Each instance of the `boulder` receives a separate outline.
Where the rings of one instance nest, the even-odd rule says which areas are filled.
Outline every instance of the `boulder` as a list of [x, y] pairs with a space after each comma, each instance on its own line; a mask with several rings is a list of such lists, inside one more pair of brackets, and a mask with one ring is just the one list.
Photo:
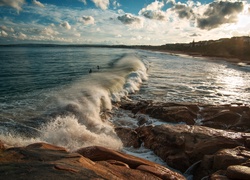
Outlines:
[[69, 152], [64, 148], [44, 143], [37, 143], [24, 147], [18, 147], [6, 149], [0, 151], [0, 175], [1, 179], [47, 179], [87, 179], [138, 179], [182, 179], [186, 179], [180, 174], [172, 171], [165, 167], [159, 165], [139, 158], [106, 148], [98, 147], [90, 147], [81, 149], [76, 152]]
[[117, 134], [122, 141], [123, 145], [126, 147], [131, 147], [133, 146], [134, 148], [138, 148], [142, 145], [141, 144], [140, 140], [136, 131], [132, 129], [124, 127], [118, 127], [116, 128], [115, 129], [115, 130]]
[[230, 166], [227, 168], [226, 175], [229, 179], [233, 179], [248, 180], [250, 179], [250, 167], [239, 165], [233, 165], [235, 166]]
[[[142, 159], [131, 155], [125, 154], [121, 152], [111, 150], [103, 147], [97, 146], [91, 146], [93, 147], [88, 147], [77, 150], [77, 152], [85, 157], [86, 157], [93, 161], [110, 166], [110, 163], [108, 164], [105, 162], [114, 162], [120, 166], [127, 168], [133, 169], [137, 171], [145, 172], [151, 174], [152, 174], [158, 178], [163, 179], [179, 179], [185, 179], [183, 176], [176, 172], [172, 171], [167, 168], [160, 165], [147, 160]], [[141, 179], [141, 177], [133, 175], [132, 179]], [[120, 172], [123, 173], [125, 172]]]
[[[141, 101], [137, 103], [129, 102], [122, 102], [121, 108], [125, 109], [130, 110], [135, 114], [147, 114], [152, 117], [164, 121], [164, 122], [177, 123], [183, 122], [189, 125], [193, 125], [197, 124], [218, 129], [222, 129], [227, 130], [227, 129], [242, 132], [250, 132], [250, 107], [246, 105], [238, 104], [213, 105], [200, 104], [192, 103], [168, 103], [148, 101]], [[139, 121], [139, 126], [141, 123]]]
[[3, 150], [5, 150], [5, 147], [2, 141], [0, 139], [0, 151]]
[[194, 163], [202, 159], [206, 155], [212, 155], [219, 150], [227, 148], [233, 148], [239, 146], [243, 146], [245, 142], [246, 138], [245, 137], [247, 133], [233, 132], [226, 131], [202, 126], [178, 125], [171, 125], [168, 124], [164, 125], [139, 127], [136, 130], [140, 139], [144, 144], [144, 146], [154, 151], [156, 155], [160, 157], [170, 166], [183, 172]]
[[[242, 165], [249, 166], [248, 162], [250, 157], [250, 151], [247, 147], [239, 146], [235, 148], [226, 149], [222, 149], [218, 151], [214, 154], [212, 155], [208, 155], [204, 156], [199, 167], [197, 169], [194, 174], [195, 180], [197, 179], [198, 180], [205, 176], [210, 176], [210, 175], [214, 177], [219, 176], [225, 176], [226, 178], [226, 171], [229, 166], [236, 165]], [[219, 174], [219, 172], [223, 172], [223, 174]]]
[[186, 123], [187, 124], [192, 125], [195, 123], [195, 119], [197, 118], [196, 112], [198, 111], [198, 106], [197, 104], [185, 103], [159, 103], [161, 102], [154, 103], [151, 101], [141, 101], [137, 103], [122, 103], [121, 108], [128, 110], [130, 110], [135, 114], [139, 113], [140, 114], [142, 113], [147, 114], [152, 117], [155, 118], [159, 119], [165, 122], [177, 123], [182, 122]]

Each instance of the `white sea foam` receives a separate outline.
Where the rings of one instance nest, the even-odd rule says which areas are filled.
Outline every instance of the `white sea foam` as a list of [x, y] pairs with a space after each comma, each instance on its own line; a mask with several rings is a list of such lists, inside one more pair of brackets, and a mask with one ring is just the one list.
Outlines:
[[129, 93], [133, 93], [139, 90], [140, 85], [142, 81], [147, 79], [147, 70], [139, 58], [135, 56], [129, 55], [115, 61], [111, 69], [109, 69], [92, 73], [83, 79], [75, 82], [61, 90], [56, 92], [52, 92], [53, 96], [56, 100], [50, 108], [54, 106], [54, 110], [48, 110], [48, 112], [53, 112], [50, 118], [38, 128], [37, 127], [38, 136], [33, 138], [25, 137], [17, 133], [8, 134], [4, 133], [0, 136], [8, 145], [15, 145], [21, 146], [36, 142], [45, 142], [65, 147], [70, 150], [75, 150], [79, 148], [94, 145], [98, 145], [108, 147], [114, 149], [122, 149], [122, 143], [115, 133], [113, 125], [109, 120], [112, 109], [112, 101], [120, 101], [121, 98], [125, 98]]

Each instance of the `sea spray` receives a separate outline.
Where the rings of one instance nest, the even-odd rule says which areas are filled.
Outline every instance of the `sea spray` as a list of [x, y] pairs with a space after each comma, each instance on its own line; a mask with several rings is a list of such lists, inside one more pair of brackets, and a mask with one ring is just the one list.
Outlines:
[[133, 93], [139, 90], [139, 87], [143, 80], [147, 80], [147, 69], [142, 62], [140, 58], [134, 55], [127, 55], [110, 63], [112, 67], [93, 72], [87, 76], [74, 82], [70, 85], [54, 93], [51, 97], [52, 101], [52, 105], [47, 105], [43, 107], [50, 107], [50, 109], [44, 109], [44, 116], [34, 118], [37, 120], [42, 120], [42, 124], [38, 127], [34, 128], [37, 130], [37, 135], [31, 138], [20, 134], [17, 131], [6, 134], [7, 133], [1, 133], [1, 139], [6, 139], [6, 143], [10, 145], [27, 145], [27, 144], [41, 141], [61, 146], [73, 151], [79, 148], [94, 145], [98, 145], [108, 147], [114, 149], [122, 149], [122, 143], [115, 133], [113, 124], [109, 120], [112, 109], [112, 101], [120, 101], [121, 98], [125, 98], [129, 93]]

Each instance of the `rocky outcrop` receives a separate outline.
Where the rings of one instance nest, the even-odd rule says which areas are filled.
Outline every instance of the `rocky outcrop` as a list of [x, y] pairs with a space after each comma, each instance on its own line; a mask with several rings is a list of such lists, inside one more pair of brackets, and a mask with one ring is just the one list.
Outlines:
[[237, 146], [239, 147], [228, 149], [223, 149], [216, 152], [215, 154], [211, 155], [205, 155], [202, 160], [199, 167], [198, 168], [195, 173], [195, 179], [199, 180], [200, 179], [205, 176], [209, 176], [212, 178], [210, 179], [215, 179], [219, 177], [235, 179], [234, 173], [235, 175], [236, 171], [240, 171], [236, 173], [239, 175], [240, 173], [241, 173], [241, 178], [237, 178], [240, 179], [249, 179], [249, 177], [246, 173], [242, 173], [238, 168], [235, 168], [235, 166], [241, 168], [239, 167], [244, 166], [243, 169], [250, 169], [250, 165], [249, 161], [250, 157], [250, 149], [247, 148], [242, 146]]
[[215, 153], [219, 150], [227, 148], [232, 148], [243, 145], [247, 142], [246, 133], [242, 133], [230, 132], [222, 130], [214, 129], [208, 127], [200, 126], [178, 125], [169, 125], [165, 125], [153, 126], [147, 126], [136, 129], [141, 141], [143, 142], [145, 147], [151, 149], [160, 157], [170, 166], [179, 170], [183, 172], [194, 163], [202, 159], [206, 155], [211, 155]]
[[153, 179], [185, 179], [183, 176], [164, 167], [154, 163], [129, 155], [116, 151], [101, 147], [94, 146], [81, 149], [74, 153], [70, 153], [63, 148], [44, 143], [38, 143], [23, 147], [19, 147], [0, 150], [0, 177], [3, 179], [74, 179]]
[[[248, 133], [250, 129], [250, 107], [240, 104], [218, 105], [209, 105], [189, 103], [164, 103], [149, 101], [144, 101], [136, 103], [124, 103], [120, 106], [125, 109], [130, 110], [136, 115], [146, 114], [152, 117], [157, 118], [167, 123], [166, 124], [156, 126], [152, 125], [148, 126], [147, 123], [140, 123], [137, 117], [139, 127], [135, 129], [125, 130], [121, 128], [117, 131], [123, 142], [137, 142], [136, 146], [132, 143], [127, 145], [136, 147], [140, 143], [152, 150], [168, 164], [169, 166], [193, 176], [195, 180], [201, 179], [204, 177], [211, 179], [235, 179], [235, 174], [244, 179], [249, 179], [248, 172], [248, 167], [250, 167], [250, 152], [248, 148], [250, 148], [250, 134]], [[131, 134], [128, 132], [134, 132], [133, 137], [130, 135], [125, 138], [126, 134]], [[186, 124], [172, 124], [182, 122]], [[133, 140], [128, 140], [129, 136]]]
[[[131, 110], [135, 114], [147, 114], [152, 117], [160, 120], [166, 122], [174, 123], [178, 123], [182, 122], [191, 125], [200, 125], [214, 128], [218, 129], [231, 130], [242, 132], [250, 132], [250, 110], [249, 106], [244, 105], [240, 104], [220, 105], [210, 105], [191, 103], [167, 103], [148, 101], [141, 101], [137, 103], [123, 102], [120, 107], [127, 110]], [[143, 125], [142, 123], [138, 123], [139, 125]]]
[[197, 116], [196, 114], [198, 110], [199, 109], [197, 104], [193, 104], [189, 103], [185, 104], [175, 103], [154, 103], [151, 101], [141, 101], [137, 103], [122, 103], [121, 108], [128, 110], [131, 110], [134, 114], [138, 113], [142, 113], [147, 114], [154, 118], [156, 118], [165, 122], [170, 122], [175, 123], [184, 122], [187, 124], [191, 125], [195, 124], [195, 120]]

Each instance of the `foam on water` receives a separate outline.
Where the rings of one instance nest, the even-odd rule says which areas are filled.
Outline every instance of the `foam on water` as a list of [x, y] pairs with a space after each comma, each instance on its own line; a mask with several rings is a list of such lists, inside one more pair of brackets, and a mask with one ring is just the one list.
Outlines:
[[38, 119], [43, 119], [43, 123], [38, 127], [31, 127], [36, 130], [36, 136], [31, 138], [19, 133], [16, 130], [8, 128], [2, 128], [1, 131], [0, 139], [4, 140], [10, 146], [20, 146], [42, 141], [65, 147], [70, 150], [75, 150], [82, 147], [93, 145], [99, 145], [115, 149], [122, 149], [122, 143], [115, 133], [113, 125], [109, 120], [112, 109], [112, 101], [118, 101], [122, 98], [126, 98], [128, 94], [138, 91], [142, 81], [147, 79], [147, 70], [139, 57], [132, 55], [128, 55], [114, 61], [111, 68], [101, 71], [91, 73], [87, 76], [56, 92], [51, 92], [52, 105], [44, 105], [44, 107], [50, 107], [50, 109], [44, 109], [44, 116], [35, 118]]

